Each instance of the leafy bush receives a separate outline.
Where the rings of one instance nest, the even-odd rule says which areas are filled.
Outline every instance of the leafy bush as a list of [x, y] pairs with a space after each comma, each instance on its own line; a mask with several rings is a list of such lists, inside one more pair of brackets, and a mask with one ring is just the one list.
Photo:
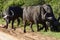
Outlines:
[[29, 6], [33, 5], [44, 4], [44, 3], [49, 4], [52, 6], [53, 10], [54, 13], [57, 18], [59, 16], [56, 16], [60, 14], [60, 0], [0, 0], [0, 14], [1, 12], [2, 11], [8, 7], [12, 5], [16, 5], [23, 6]]

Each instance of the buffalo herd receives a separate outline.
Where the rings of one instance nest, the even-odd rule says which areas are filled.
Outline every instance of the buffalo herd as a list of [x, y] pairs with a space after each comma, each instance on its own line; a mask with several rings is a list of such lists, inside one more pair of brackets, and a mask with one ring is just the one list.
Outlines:
[[[20, 18], [22, 18], [23, 22], [24, 29], [24, 33], [26, 33], [26, 29], [27, 21], [30, 25], [30, 27], [33, 33], [34, 31], [32, 27], [33, 24], [35, 23], [37, 26], [37, 31], [39, 31], [44, 28], [46, 29], [43, 31], [47, 31], [49, 26], [51, 31], [55, 31], [59, 28], [56, 27], [60, 26], [60, 25], [59, 21], [60, 17], [57, 19], [55, 18], [51, 5], [47, 4], [42, 4], [44, 5], [40, 5], [30, 6], [26, 6], [22, 7], [16, 6], [10, 6], [3, 11], [2, 14], [2, 15], [6, 22], [6, 26], [4, 28], [8, 29], [6, 28], [8, 28], [8, 24], [12, 21], [11, 25], [12, 23], [12, 29], [14, 29], [14, 21], [17, 20], [18, 24], [17, 23], [18, 27], [20, 23]], [[41, 27], [39, 27], [39, 23], [40, 24], [44, 25]]]

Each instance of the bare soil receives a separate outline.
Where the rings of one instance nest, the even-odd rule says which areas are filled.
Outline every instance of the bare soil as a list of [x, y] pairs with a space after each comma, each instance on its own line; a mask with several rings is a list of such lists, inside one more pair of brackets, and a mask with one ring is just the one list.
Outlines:
[[[5, 33], [8, 38], [7, 34], [8, 35], [13, 36], [15, 38], [13, 39], [22, 40], [60, 40], [60, 39], [49, 36], [46, 36], [41, 34], [37, 32], [32, 32], [30, 31], [26, 33], [23, 32], [23, 29], [19, 28], [16, 28], [16, 30], [12, 30], [11, 28], [5, 29], [6, 28], [1, 28], [1, 25], [0, 28], [0, 32], [1, 32]], [[12, 38], [12, 37], [11, 36], [11, 38]]]

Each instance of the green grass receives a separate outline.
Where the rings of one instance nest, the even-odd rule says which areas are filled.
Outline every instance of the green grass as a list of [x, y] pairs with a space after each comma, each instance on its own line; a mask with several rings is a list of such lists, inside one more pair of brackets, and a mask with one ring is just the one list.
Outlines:
[[[39, 32], [40, 33], [44, 35], [50, 36], [58, 38], [60, 38], [60, 32], [51, 32], [49, 29], [48, 32], [44, 32], [44, 29]], [[5, 24], [5, 23], [4, 19], [0, 19], [0, 24]], [[34, 31], [37, 32], [37, 28], [35, 24], [33, 26]], [[19, 24], [21, 24], [20, 27], [21, 28], [23, 29], [24, 28], [22, 22]], [[31, 31], [29, 24], [26, 29], [29, 31], [30, 29]], [[16, 28], [17, 24], [15, 20], [14, 26], [15, 26]], [[11, 26], [11, 23], [8, 25]]]
[[0, 24], [5, 24], [5, 20], [1, 18], [0, 20]]
[[[60, 32], [52, 32], [49, 30], [46, 32], [44, 32], [44, 29], [39, 32], [40, 33], [44, 35], [50, 36], [58, 38], [60, 38]], [[35, 32], [36, 30], [36, 25], [33, 25]]]
[[51, 36], [56, 38], [60, 38], [60, 32], [50, 32], [52, 31], [45, 32], [41, 31], [40, 33], [44, 35]]

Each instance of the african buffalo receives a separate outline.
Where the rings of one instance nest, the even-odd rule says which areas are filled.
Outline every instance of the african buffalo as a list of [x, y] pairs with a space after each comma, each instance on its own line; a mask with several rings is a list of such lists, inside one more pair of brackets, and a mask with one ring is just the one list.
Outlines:
[[18, 25], [20, 24], [20, 18], [18, 17], [21, 17], [22, 19], [23, 9], [21, 7], [17, 6], [10, 6], [5, 10], [3, 12], [3, 17], [6, 21], [6, 27], [4, 28], [8, 28], [8, 24], [9, 24], [11, 20], [12, 22], [12, 29], [14, 29], [14, 26], [13, 25], [15, 20], [17, 19]]
[[[41, 29], [45, 28], [45, 32], [46, 31], [48, 30], [48, 26], [50, 26], [51, 32], [53, 30], [57, 30], [57, 26], [60, 26], [60, 25], [59, 21], [58, 21], [60, 18], [58, 18], [58, 20], [56, 19], [53, 12], [51, 5], [47, 4], [42, 4], [44, 5], [32, 6], [24, 7], [23, 12], [23, 18], [24, 28], [24, 32], [26, 32], [26, 23], [27, 21], [30, 22], [30, 26], [32, 31], [34, 31], [32, 27], [32, 26], [34, 22], [37, 26], [37, 31], [41, 30]], [[39, 24], [38, 26], [39, 23], [43, 25], [43, 27], [39, 28]]]
[[60, 26], [59, 23], [60, 25], [59, 20], [58, 22], [59, 18], [58, 19], [58, 20], [57, 20], [54, 15], [53, 12], [51, 5], [47, 4], [44, 4], [42, 7], [45, 9], [46, 13], [45, 17], [46, 21], [48, 21], [50, 24], [50, 29], [52, 30], [56, 30], [58, 25], [59, 26]]
[[41, 25], [42, 23], [45, 28], [45, 30], [46, 32], [48, 27], [46, 27], [46, 23], [45, 16], [46, 15], [45, 12], [44, 8], [40, 5], [37, 6], [32, 6], [24, 7], [23, 12], [23, 20], [24, 28], [24, 32], [26, 32], [26, 26], [27, 20], [30, 24], [31, 29], [34, 33], [34, 31], [32, 27], [32, 26], [34, 22], [37, 26], [37, 31], [39, 31], [39, 22]]

